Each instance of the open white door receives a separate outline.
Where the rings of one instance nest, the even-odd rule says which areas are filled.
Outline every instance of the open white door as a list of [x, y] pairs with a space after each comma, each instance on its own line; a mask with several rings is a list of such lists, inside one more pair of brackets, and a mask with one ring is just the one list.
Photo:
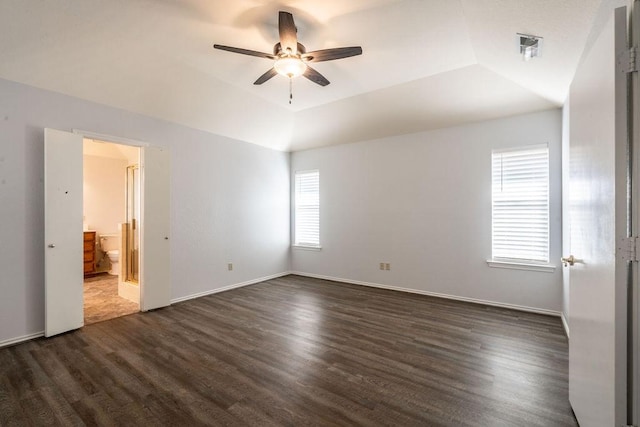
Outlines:
[[142, 179], [143, 179], [142, 204], [141, 254], [142, 258], [141, 267], [141, 310], [146, 311], [170, 305], [171, 292], [170, 267], [170, 191], [170, 157], [167, 149], [156, 147], [143, 147], [141, 155]]
[[45, 241], [45, 333], [47, 337], [78, 328], [83, 327], [83, 230], [82, 226], [83, 198], [83, 161], [82, 136], [71, 133], [45, 128], [44, 137]]
[[569, 395], [571, 404], [581, 427], [621, 426], [627, 424], [626, 365], [626, 274], [627, 262], [616, 256], [617, 242], [627, 232], [626, 187], [627, 172], [625, 162], [627, 144], [626, 113], [626, 74], [616, 69], [616, 52], [626, 48], [626, 8], [615, 10], [579, 67], [570, 90], [570, 178], [569, 188], [570, 252], [578, 261], [570, 267], [569, 342]]

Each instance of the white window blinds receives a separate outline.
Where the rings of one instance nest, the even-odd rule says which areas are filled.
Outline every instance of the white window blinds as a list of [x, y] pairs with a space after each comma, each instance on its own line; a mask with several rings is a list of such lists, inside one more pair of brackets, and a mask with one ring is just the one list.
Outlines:
[[549, 262], [549, 162], [548, 145], [511, 150], [493, 151], [492, 156], [492, 255], [494, 259], [506, 259], [543, 262]]
[[294, 218], [295, 222], [294, 231], [294, 244], [300, 246], [320, 247], [319, 230], [319, 170], [312, 171], [301, 171], [295, 173], [295, 207]]

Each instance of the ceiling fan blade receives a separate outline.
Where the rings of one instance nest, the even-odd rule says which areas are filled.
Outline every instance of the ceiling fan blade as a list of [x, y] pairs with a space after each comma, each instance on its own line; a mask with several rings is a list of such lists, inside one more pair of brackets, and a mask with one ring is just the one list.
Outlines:
[[214, 44], [214, 48], [231, 52], [236, 53], [253, 56], [265, 58], [270, 59], [275, 59], [275, 56], [271, 54], [250, 50], [222, 45]]
[[293, 16], [291, 13], [280, 11], [279, 14], [279, 30], [280, 42], [283, 52], [286, 52], [289, 48], [292, 54], [297, 54], [297, 29], [294, 22]]
[[344, 58], [355, 56], [362, 54], [362, 48], [359, 46], [354, 46], [352, 47], [335, 48], [313, 51], [302, 55], [302, 59], [308, 62], [314, 62], [329, 61]]
[[310, 67], [307, 67], [306, 71], [303, 74], [303, 76], [315, 83], [321, 86], [326, 86], [331, 83], [322, 75], [317, 71]]
[[264, 83], [273, 77], [277, 75], [277, 71], [273, 68], [271, 68], [257, 79], [254, 83], [254, 85], [260, 85]]

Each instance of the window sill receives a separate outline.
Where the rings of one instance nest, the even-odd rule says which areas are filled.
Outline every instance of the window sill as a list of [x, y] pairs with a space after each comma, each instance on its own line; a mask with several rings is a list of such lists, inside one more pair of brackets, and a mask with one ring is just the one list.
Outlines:
[[322, 247], [320, 246], [314, 246], [296, 245], [292, 245], [292, 248], [299, 250], [316, 251], [321, 251]]
[[543, 272], [552, 273], [556, 270], [556, 266], [551, 264], [540, 264], [521, 262], [512, 261], [490, 260], [486, 260], [488, 266], [494, 268], [500, 268], [522, 270]]

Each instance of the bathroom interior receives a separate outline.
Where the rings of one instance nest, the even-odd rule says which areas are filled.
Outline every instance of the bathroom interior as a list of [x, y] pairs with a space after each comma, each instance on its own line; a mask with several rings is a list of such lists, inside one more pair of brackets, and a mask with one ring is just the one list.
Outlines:
[[139, 148], [130, 146], [89, 139], [83, 139], [83, 229], [84, 253], [83, 257], [84, 277], [84, 320], [86, 325], [134, 313], [140, 311], [139, 260], [140, 256], [139, 245], [140, 191]]

